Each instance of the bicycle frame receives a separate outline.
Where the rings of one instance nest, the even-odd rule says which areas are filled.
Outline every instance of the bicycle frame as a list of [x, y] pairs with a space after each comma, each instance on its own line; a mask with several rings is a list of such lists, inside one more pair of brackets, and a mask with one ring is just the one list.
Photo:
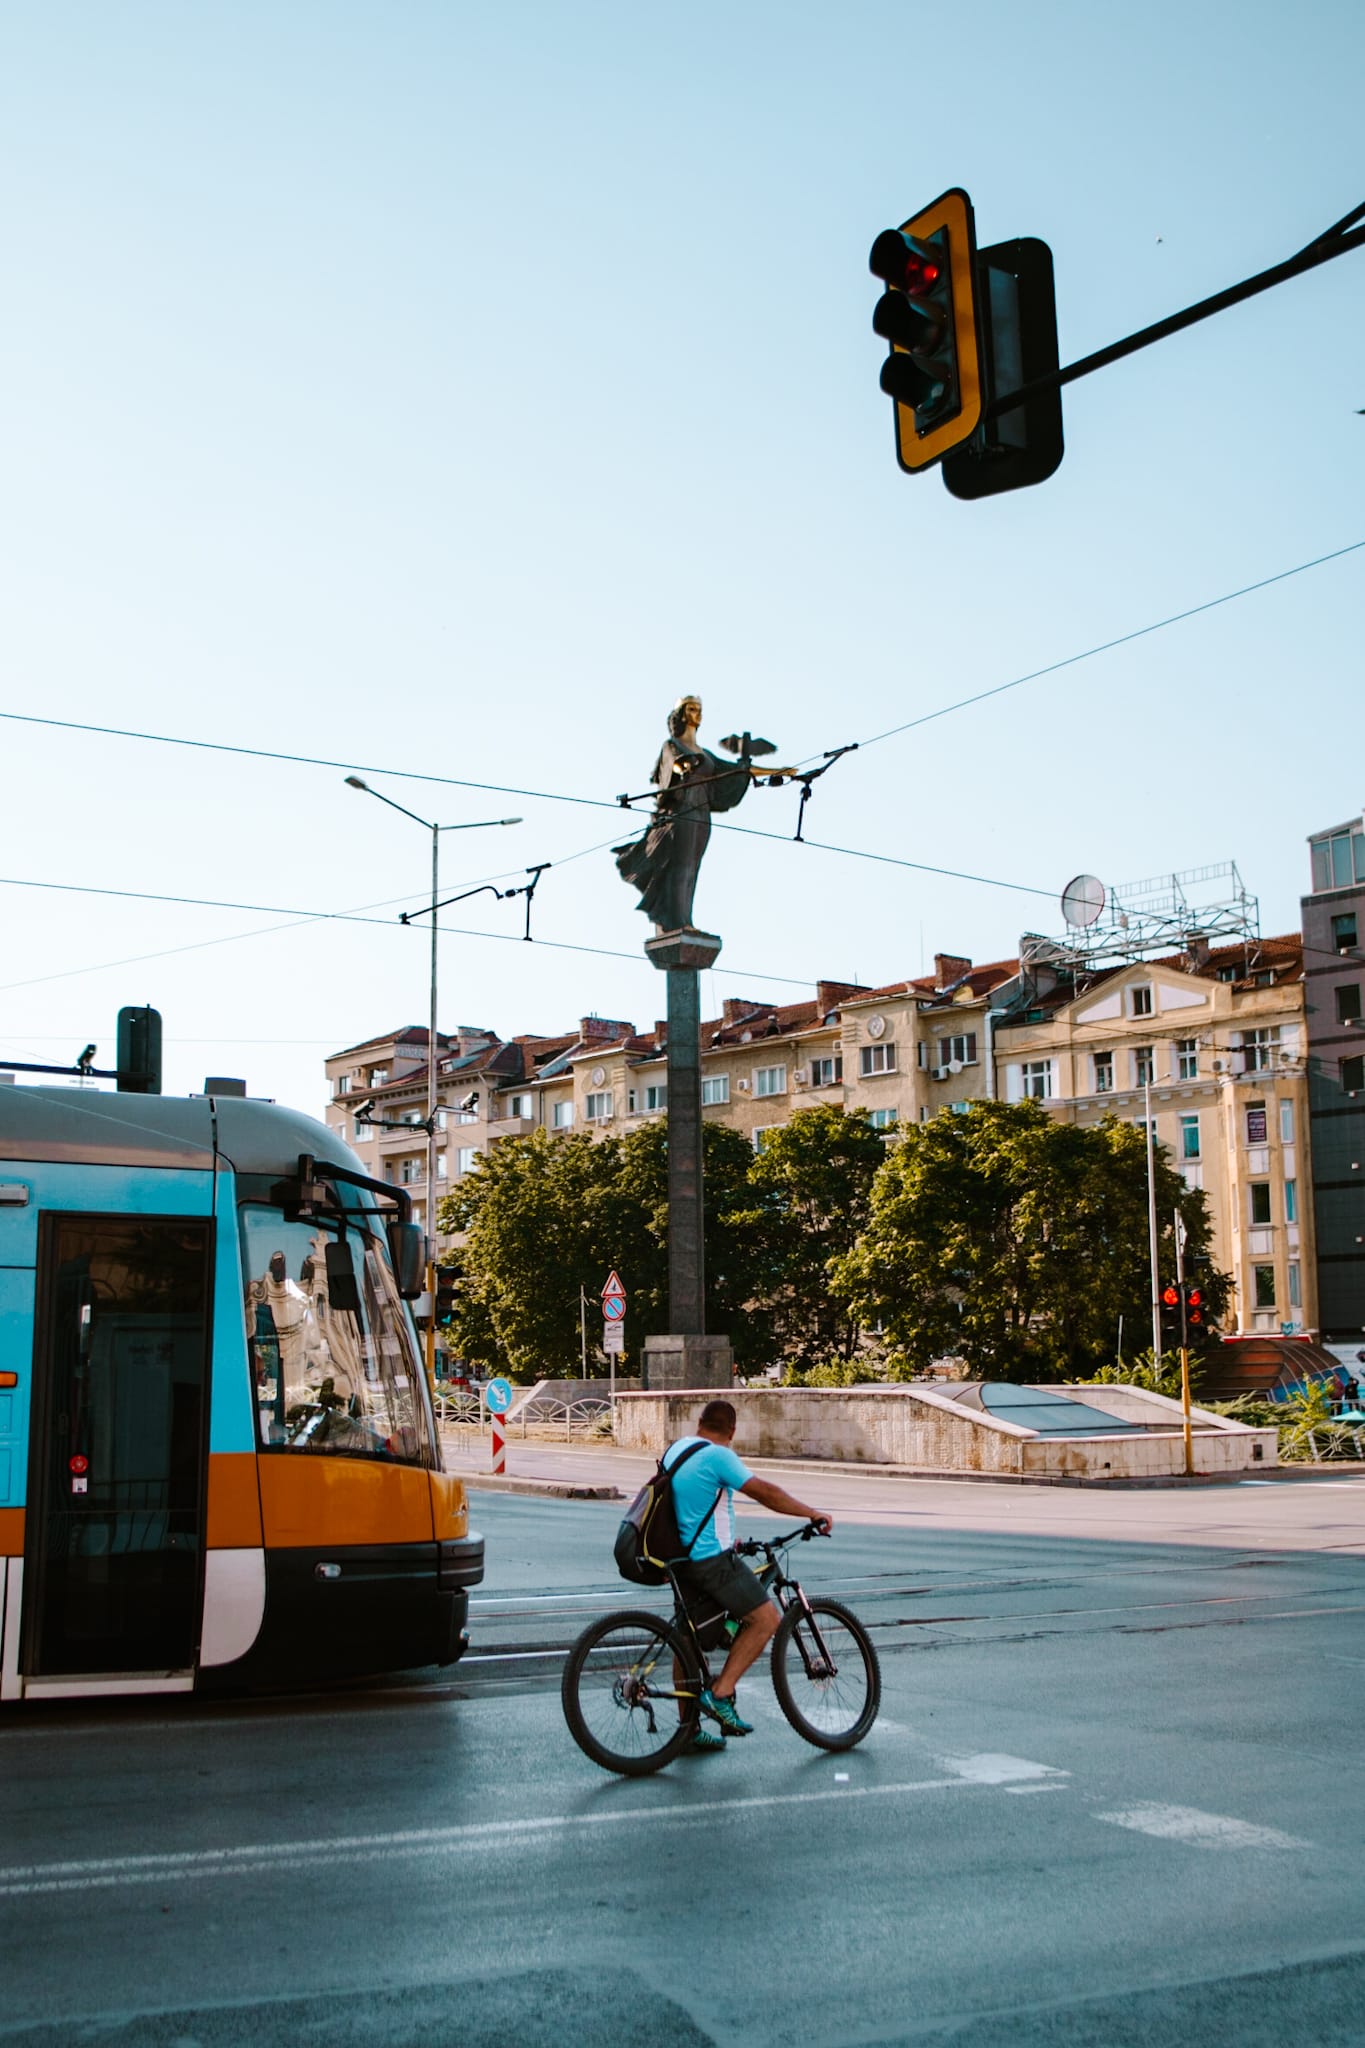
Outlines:
[[[758, 1572], [765, 1589], [784, 1614], [794, 1607], [800, 1608], [805, 1626], [795, 1629], [795, 1637], [808, 1678], [815, 1680], [836, 1677], [838, 1668], [827, 1647], [800, 1583], [785, 1570], [784, 1553], [793, 1543], [808, 1541], [818, 1532], [812, 1523], [788, 1535], [773, 1539], [747, 1539], [734, 1546], [737, 1556], [764, 1556], [768, 1563]], [[675, 1604], [675, 1623], [689, 1637], [701, 1669], [703, 1685], [711, 1686], [711, 1667], [696, 1626], [687, 1608], [683, 1592], [674, 1567], [667, 1567]], [[689, 1697], [688, 1693], [676, 1691], [654, 1697]], [[807, 1631], [814, 1640], [817, 1654], [813, 1656], [807, 1641]]]

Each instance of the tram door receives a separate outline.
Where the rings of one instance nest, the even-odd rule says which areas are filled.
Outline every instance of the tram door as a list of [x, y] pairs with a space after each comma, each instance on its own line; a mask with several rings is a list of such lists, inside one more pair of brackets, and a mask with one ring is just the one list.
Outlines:
[[24, 1667], [33, 1676], [188, 1671], [197, 1648], [203, 1535], [211, 1222], [203, 1219], [48, 1214], [41, 1220], [34, 1429], [26, 1580]]

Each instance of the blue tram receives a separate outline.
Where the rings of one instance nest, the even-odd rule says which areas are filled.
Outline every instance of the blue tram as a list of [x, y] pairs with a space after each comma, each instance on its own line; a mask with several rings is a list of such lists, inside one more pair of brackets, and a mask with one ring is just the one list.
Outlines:
[[483, 1578], [483, 1539], [470, 1533], [464, 1485], [443, 1470], [431, 1399], [408, 1303], [420, 1292], [423, 1242], [402, 1190], [367, 1178], [355, 1156], [319, 1123], [276, 1105], [225, 1095], [183, 1099], [49, 1087], [0, 1087], [0, 1700], [275, 1686], [456, 1661], [467, 1643], [468, 1590]]

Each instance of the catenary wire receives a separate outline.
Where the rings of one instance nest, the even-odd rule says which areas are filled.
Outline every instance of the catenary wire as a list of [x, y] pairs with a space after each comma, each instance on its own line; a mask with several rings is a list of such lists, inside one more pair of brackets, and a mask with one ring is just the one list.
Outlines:
[[[228, 754], [248, 758], [347, 770], [446, 786], [594, 808], [619, 809], [617, 802], [567, 793], [496, 784], [334, 758], [306, 756], [283, 751], [50, 717], [13, 711], [0, 711], [0, 720], [62, 730]], [[1097, 656], [1365, 548], [1365, 539], [1352, 543], [1133, 630], [995, 686], [918, 716], [857, 743], [859, 750]], [[719, 828], [740, 832], [750, 829], [736, 825]], [[823, 758], [814, 753], [797, 765]]]

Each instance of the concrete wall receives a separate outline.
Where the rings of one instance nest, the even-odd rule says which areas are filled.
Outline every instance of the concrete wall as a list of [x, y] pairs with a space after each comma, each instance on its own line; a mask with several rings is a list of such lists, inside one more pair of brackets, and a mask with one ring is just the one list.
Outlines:
[[[738, 1414], [736, 1448], [741, 1456], [823, 1460], [1017, 1477], [1123, 1479], [1172, 1477], [1185, 1471], [1179, 1404], [1134, 1388], [1053, 1389], [1138, 1422], [1172, 1417], [1171, 1431], [1137, 1437], [1045, 1438], [923, 1387], [876, 1387], [847, 1389], [797, 1388], [734, 1389], [729, 1396]], [[692, 1432], [706, 1394], [666, 1392], [618, 1396], [615, 1440], [623, 1447], [655, 1455], [677, 1437]], [[1276, 1464], [1276, 1435], [1200, 1411], [1194, 1442], [1196, 1472], [1214, 1474]], [[1107, 1402], [1109, 1394], [1139, 1396], [1135, 1402]]]

